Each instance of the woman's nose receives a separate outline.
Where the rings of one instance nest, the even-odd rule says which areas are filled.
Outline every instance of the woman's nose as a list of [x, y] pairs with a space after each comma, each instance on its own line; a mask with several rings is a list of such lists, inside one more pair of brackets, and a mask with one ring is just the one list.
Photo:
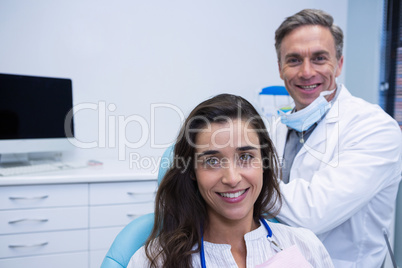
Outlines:
[[239, 169], [235, 164], [231, 164], [229, 165], [223, 169], [222, 183], [229, 185], [230, 187], [234, 187], [238, 185], [238, 184], [241, 180], [241, 173], [240, 175]]

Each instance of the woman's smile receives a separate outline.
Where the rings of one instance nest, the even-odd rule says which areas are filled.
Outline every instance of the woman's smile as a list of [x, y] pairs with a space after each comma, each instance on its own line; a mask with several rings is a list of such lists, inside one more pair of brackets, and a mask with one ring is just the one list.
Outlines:
[[220, 192], [216, 193], [226, 202], [231, 203], [237, 203], [242, 201], [246, 196], [249, 189], [249, 188], [238, 191], [224, 192]]

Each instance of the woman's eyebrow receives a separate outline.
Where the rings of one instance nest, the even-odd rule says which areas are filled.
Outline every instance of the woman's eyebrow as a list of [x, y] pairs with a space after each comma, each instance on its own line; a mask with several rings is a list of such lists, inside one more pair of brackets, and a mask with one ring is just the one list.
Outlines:
[[[217, 150], [208, 150], [197, 154], [197, 158], [199, 158], [208, 155], [215, 155], [221, 153]], [[242, 146], [244, 147], [240, 147], [236, 148], [236, 151], [242, 152], [242, 151], [259, 150], [255, 147], [251, 146]]]
[[257, 148], [252, 146], [242, 146], [244, 147], [240, 147], [236, 148], [236, 151], [244, 151], [257, 150]]
[[206, 151], [205, 151], [201, 153], [198, 154], [197, 157], [198, 158], [208, 155], [214, 155], [219, 153], [219, 151], [217, 150], [208, 150]]

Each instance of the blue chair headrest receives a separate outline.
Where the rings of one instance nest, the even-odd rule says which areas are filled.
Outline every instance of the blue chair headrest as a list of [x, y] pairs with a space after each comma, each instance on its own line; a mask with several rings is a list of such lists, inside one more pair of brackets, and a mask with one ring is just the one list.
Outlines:
[[164, 176], [171, 166], [173, 160], [174, 144], [173, 144], [165, 150], [165, 151], [160, 162], [160, 165], [158, 173], [158, 185], [159, 185]]

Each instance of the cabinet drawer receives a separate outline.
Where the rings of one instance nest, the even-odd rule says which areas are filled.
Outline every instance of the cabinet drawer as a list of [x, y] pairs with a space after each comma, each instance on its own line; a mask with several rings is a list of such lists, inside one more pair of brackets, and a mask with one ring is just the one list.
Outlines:
[[60, 208], [40, 209], [8, 210], [0, 211], [0, 234], [25, 233], [29, 232], [62, 230], [75, 229], [86, 229], [88, 226], [88, 207], [74, 207], [72, 208]]
[[5, 268], [23, 268], [30, 267], [37, 268], [35, 267], [46, 268], [88, 268], [88, 252], [80, 252], [78, 253], [56, 254], [39, 256], [4, 259], [0, 259], [0, 267]]
[[50, 232], [42, 233], [19, 234], [15, 235], [4, 235], [0, 237], [0, 258], [24, 256], [40, 255], [52, 253], [73, 252], [88, 250], [88, 230], [81, 230], [77, 231]]
[[0, 210], [5, 209], [14, 209], [33, 208], [50, 207], [71, 206], [88, 205], [88, 184], [71, 184], [65, 185], [59, 184], [61, 185], [43, 185], [21, 186], [6, 186], [0, 187]]
[[142, 215], [147, 214], [153, 212], [154, 208], [154, 202], [147, 202], [149, 203], [135, 204], [122, 205], [102, 206], [98, 206], [90, 207], [90, 228], [99, 227], [104, 227], [121, 226], [126, 225], [134, 219]]
[[129, 203], [140, 203], [152, 201], [154, 200], [155, 194], [157, 187], [157, 181], [136, 181], [138, 182], [108, 183], [98, 183], [90, 184], [90, 205], [120, 204]]
[[117, 235], [125, 226], [120, 226], [118, 227], [100, 228], [90, 229], [89, 232], [89, 249], [90, 251], [104, 249], [104, 250], [109, 249]]

